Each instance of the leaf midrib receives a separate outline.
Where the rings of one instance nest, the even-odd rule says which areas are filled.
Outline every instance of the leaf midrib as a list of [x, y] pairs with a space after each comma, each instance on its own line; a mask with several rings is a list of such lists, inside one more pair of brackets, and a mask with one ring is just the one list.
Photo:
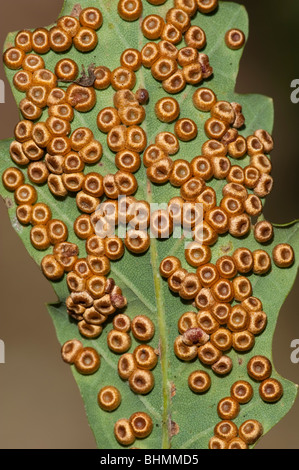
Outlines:
[[[168, 349], [165, 316], [165, 309], [162, 291], [161, 279], [159, 273], [158, 259], [157, 240], [153, 237], [151, 240], [150, 252], [156, 300], [157, 310], [157, 318], [160, 336], [159, 345], [160, 361], [162, 373], [162, 389], [163, 397], [162, 402], [163, 406], [162, 410], [162, 448], [166, 449], [170, 448], [170, 420], [171, 410], [170, 387], [168, 377]], [[148, 183], [147, 200], [150, 204], [153, 202], [150, 187], [150, 183]]]
[[[166, 325], [166, 315], [164, 301], [162, 291], [162, 282], [159, 272], [159, 267], [157, 243], [156, 238], [151, 238], [150, 251], [151, 264], [153, 277], [157, 311], [157, 319], [159, 331], [159, 354], [162, 376], [162, 444], [161, 449], [169, 449], [171, 446], [170, 426], [171, 418], [171, 404], [170, 383], [168, 377], [168, 347]], [[151, 183], [146, 176], [146, 172], [144, 172], [145, 178], [144, 184], [147, 202], [151, 205], [153, 202]], [[146, 81], [143, 67], [140, 68], [140, 82], [142, 87], [146, 88]], [[141, 28], [140, 26], [138, 34], [138, 42], [141, 51], [144, 39]], [[147, 121], [145, 120], [143, 124], [143, 129], [148, 137], [147, 126]], [[143, 14], [139, 20], [141, 24], [143, 20]], [[154, 138], [150, 135], [150, 139]]]

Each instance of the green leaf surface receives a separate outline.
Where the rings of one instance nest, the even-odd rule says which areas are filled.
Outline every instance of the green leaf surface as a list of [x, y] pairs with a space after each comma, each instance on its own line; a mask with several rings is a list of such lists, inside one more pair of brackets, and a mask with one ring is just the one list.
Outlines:
[[[249, 378], [246, 371], [247, 361], [257, 353], [272, 358], [272, 340], [279, 311], [295, 280], [299, 259], [299, 223], [275, 228], [274, 241], [263, 248], [271, 255], [273, 246], [282, 242], [290, 242], [296, 253], [296, 262], [291, 268], [282, 270], [273, 265], [271, 273], [266, 276], [249, 275], [253, 288], [253, 295], [261, 299], [268, 318], [267, 328], [257, 339], [254, 347], [248, 354], [238, 354], [232, 350], [227, 354], [233, 359], [233, 370], [226, 378], [220, 378], [207, 369], [212, 379], [212, 386], [208, 393], [199, 396], [190, 391], [187, 382], [189, 374], [194, 370], [206, 368], [197, 360], [187, 364], [178, 360], [173, 351], [173, 342], [178, 335], [177, 322], [182, 313], [196, 309], [169, 291], [167, 283], [161, 279], [158, 268], [162, 259], [169, 254], [179, 257], [187, 270], [194, 270], [184, 262], [184, 239], [152, 240], [150, 249], [144, 256], [135, 256], [127, 251], [120, 261], [112, 263], [111, 275], [122, 289], [128, 300], [127, 314], [132, 318], [139, 314], [147, 315], [155, 323], [156, 333], [150, 344], [161, 352], [159, 362], [154, 371], [155, 387], [147, 396], [135, 395], [117, 373], [118, 356], [108, 349], [106, 336], [113, 326], [109, 322], [98, 339], [88, 340], [80, 337], [76, 323], [68, 318], [64, 301], [69, 294], [65, 280], [53, 284], [59, 303], [48, 307], [61, 345], [71, 338], [79, 338], [85, 346], [93, 346], [101, 354], [101, 368], [93, 376], [82, 376], [73, 369], [73, 374], [82, 394], [88, 419], [99, 448], [120, 448], [113, 434], [114, 423], [121, 418], [129, 418], [135, 411], [146, 411], [154, 420], [154, 430], [149, 437], [134, 444], [140, 448], [169, 448], [194, 449], [207, 448], [215, 425], [219, 420], [216, 409], [219, 399], [230, 395], [230, 386], [238, 379], [250, 380], [254, 389], [254, 396], [248, 405], [241, 405], [241, 411], [236, 421], [237, 425], [250, 418], [261, 420], [265, 433], [289, 411], [296, 397], [297, 386], [279, 376], [274, 368], [272, 376], [281, 380], [285, 393], [277, 404], [266, 404], [259, 397], [257, 384]], [[273, 107], [271, 99], [258, 95], [238, 95], [234, 91], [242, 51], [232, 51], [225, 46], [224, 35], [229, 28], [238, 27], [248, 36], [248, 17], [243, 6], [229, 2], [221, 2], [216, 14], [204, 16], [198, 13], [192, 22], [206, 30], [207, 45], [204, 51], [208, 55], [215, 74], [206, 84], [214, 90], [219, 99], [241, 102], [247, 125], [242, 132], [246, 137], [261, 127], [271, 133], [273, 125]], [[84, 5], [100, 7], [105, 22], [99, 32], [99, 46], [92, 52], [82, 55], [73, 46], [67, 56], [86, 67], [93, 62], [113, 69], [119, 66], [119, 58], [124, 49], [131, 47], [141, 49], [147, 41], [142, 34], [138, 22], [126, 23], [117, 14], [116, 1], [104, 0], [90, 0]], [[102, 108], [113, 105], [113, 91], [111, 87], [106, 90], [97, 92], [97, 106], [87, 114], [76, 113], [71, 129], [82, 126], [89, 127], [104, 147], [104, 155], [100, 163], [86, 170], [104, 174], [116, 171], [114, 156], [107, 147], [106, 136], [97, 129], [96, 116]], [[155, 102], [166, 94], [161, 85], [153, 79], [150, 70], [143, 68], [138, 71], [136, 89], [141, 86], [149, 91], [150, 101], [146, 108], [147, 118], [142, 126], [147, 133], [149, 144], [153, 143], [157, 133], [166, 130], [173, 131], [174, 124], [163, 124], [157, 120], [154, 111]], [[196, 110], [191, 102], [195, 87], [187, 86], [183, 92], [176, 96], [181, 108], [181, 117], [190, 117], [196, 121], [199, 130], [198, 137], [192, 142], [180, 144], [180, 151], [173, 159], [182, 158], [190, 160], [201, 153], [201, 146], [207, 139], [204, 132], [204, 125], [207, 115]], [[69, 228], [69, 241], [77, 243], [82, 257], [86, 256], [84, 243], [77, 238], [73, 231], [73, 223], [79, 214], [74, 197], [69, 197], [62, 201], [54, 198], [45, 185], [38, 188], [38, 200], [51, 206], [53, 217], [63, 220]], [[136, 198], [164, 204], [179, 191], [170, 185], [156, 186], [147, 182], [145, 169], [141, 168], [137, 174], [139, 187]], [[16, 206], [12, 196], [0, 183], [0, 192], [8, 207], [12, 224], [32, 257], [39, 264], [46, 253], [36, 251], [29, 241], [30, 228], [21, 226], [15, 216]], [[245, 246], [252, 250], [260, 248], [252, 233], [241, 241], [228, 235], [221, 236], [213, 249], [213, 263], [223, 254], [231, 255], [237, 247]], [[120, 407], [112, 413], [102, 412], [97, 403], [97, 392], [104, 386], [113, 384], [120, 390], [123, 399]], [[9, 154], [10, 140], [0, 142], [0, 173], [12, 165]], [[173, 3], [168, 0], [163, 6], [155, 7], [144, 1], [143, 17], [153, 12], [163, 16]], [[52, 51], [44, 56], [47, 68], [53, 71], [59, 57]], [[208, 184], [216, 190], [218, 204], [225, 181], [214, 180]], [[77, 1], [66, 0], [61, 15], [70, 14]], [[14, 43], [15, 32], [6, 39], [5, 49]], [[12, 87], [17, 103], [25, 96]], [[237, 162], [242, 166], [248, 165], [249, 156]], [[14, 72], [6, 69], [8, 79], [12, 83]], [[131, 353], [138, 344], [132, 337]]]

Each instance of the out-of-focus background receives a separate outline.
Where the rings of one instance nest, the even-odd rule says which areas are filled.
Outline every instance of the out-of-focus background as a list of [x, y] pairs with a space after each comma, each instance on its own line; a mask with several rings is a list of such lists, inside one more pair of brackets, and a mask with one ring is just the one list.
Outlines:
[[[83, 403], [70, 370], [60, 359], [60, 349], [50, 317], [44, 304], [56, 301], [56, 296], [46, 279], [42, 276], [38, 267], [29, 256], [10, 224], [4, 202], [0, 199], [0, 294], [1, 298], [0, 319], [0, 337], [6, 344], [6, 364], [0, 364], [0, 448], [50, 448], [95, 448], [95, 442], [86, 420]], [[283, 223], [299, 218], [299, 152], [298, 148], [299, 106], [291, 103], [290, 97], [292, 80], [299, 77], [299, 3], [292, 0], [263, 0], [256, 2], [249, 0], [238, 0], [247, 7], [250, 19], [250, 36], [242, 60], [236, 90], [241, 93], [260, 93], [273, 97], [275, 108], [275, 121], [274, 136], [276, 144], [272, 156], [274, 163], [273, 175], [276, 182], [273, 192], [266, 202], [265, 216], [274, 223]], [[56, 20], [62, 7], [63, 0], [12, 0], [2, 5], [0, 19], [0, 44], [4, 42], [6, 35], [11, 31], [47, 25]], [[290, 342], [299, 336], [299, 277], [293, 290], [282, 308], [274, 339], [274, 362], [279, 374], [299, 384], [299, 364], [292, 364], [290, 360]], [[299, 448], [298, 420], [299, 416], [299, 398], [289, 414], [259, 442], [258, 448]], [[18, 120], [18, 113], [0, 61], [0, 78], [6, 81], [6, 103], [0, 105], [0, 139], [12, 137], [14, 127]]]

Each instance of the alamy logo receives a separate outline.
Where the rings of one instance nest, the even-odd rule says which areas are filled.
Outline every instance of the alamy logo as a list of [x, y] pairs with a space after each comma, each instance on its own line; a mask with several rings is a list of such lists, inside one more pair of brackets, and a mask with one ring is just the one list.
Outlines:
[[182, 203], [174, 199], [171, 203], [155, 203], [149, 204], [144, 201], [132, 201], [124, 196], [120, 196], [117, 201], [106, 201], [100, 204], [92, 216], [91, 221], [94, 227], [96, 235], [101, 238], [111, 237], [117, 234], [119, 238], [125, 238], [127, 233], [132, 238], [139, 238], [143, 233], [145, 237], [154, 238], [167, 239], [171, 236], [178, 239], [184, 238], [186, 244], [191, 240], [202, 244], [204, 235], [203, 214], [203, 206], [201, 203], [189, 202]]

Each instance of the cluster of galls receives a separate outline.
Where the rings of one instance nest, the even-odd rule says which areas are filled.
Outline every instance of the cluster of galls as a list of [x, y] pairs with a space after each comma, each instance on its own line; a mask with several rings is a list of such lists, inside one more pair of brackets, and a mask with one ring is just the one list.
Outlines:
[[[187, 14], [191, 18], [198, 12], [205, 14], [209, 14], [218, 8], [218, 0], [174, 0], [174, 5], [176, 10], [178, 9], [182, 12]], [[118, 5], [118, 12], [121, 18], [126, 21], [131, 22], [138, 20], [141, 16], [143, 11], [143, 5], [142, 0], [119, 0]], [[176, 30], [182, 31], [182, 23], [187, 20], [181, 18], [179, 14], [178, 14], [176, 19], [178, 23], [176, 28], [173, 34], [169, 33], [173, 37], [177, 34]], [[157, 6], [164, 4], [167, 0], [146, 0], [151, 4]], [[167, 34], [169, 29], [174, 23], [167, 18], [166, 29], [165, 34]], [[160, 35], [157, 36], [158, 39], [165, 27], [161, 28]]]
[[[111, 151], [115, 153], [115, 163], [119, 171], [116, 175], [106, 175], [104, 181], [104, 186], [106, 182], [106, 196], [116, 200], [121, 195], [129, 196], [135, 193], [138, 187], [137, 182], [133, 174], [140, 168], [141, 160], [140, 155], [144, 150], [147, 144], [147, 137], [145, 131], [139, 126], [144, 120], [146, 115], [144, 107], [142, 105], [147, 103], [148, 97], [148, 92], [143, 89], [139, 89], [135, 94], [127, 88], [116, 92], [113, 99], [114, 107], [103, 108], [99, 113], [97, 117], [97, 125], [100, 131], [107, 134], [107, 144]], [[123, 174], [127, 177], [125, 182], [124, 177], [118, 176]]]
[[[131, 171], [137, 171], [140, 165], [140, 159], [138, 152], [142, 151], [146, 144], [146, 137], [142, 129], [133, 125], [127, 128], [123, 125], [112, 129], [108, 136], [108, 145], [114, 151], [118, 152], [117, 159], [119, 170], [114, 176], [109, 174], [104, 177], [96, 172], [84, 174], [85, 165], [92, 165], [98, 162], [102, 157], [102, 145], [95, 139], [91, 130], [82, 126], [71, 133], [71, 122], [74, 116], [74, 111], [69, 103], [68, 96], [61, 88], [54, 88], [44, 86], [43, 92], [45, 100], [43, 105], [48, 107], [49, 118], [44, 122], [32, 123], [38, 116], [25, 115], [26, 119], [19, 122], [15, 129], [16, 140], [10, 145], [10, 154], [13, 161], [24, 168], [28, 166], [27, 173], [31, 182], [40, 185], [46, 182], [53, 195], [61, 198], [65, 197], [70, 193], [77, 193], [76, 201], [79, 209], [85, 213], [93, 213], [99, 205], [101, 196], [116, 198], [120, 195], [131, 195], [137, 190], [137, 182]], [[104, 131], [103, 125], [109, 126], [110, 115], [106, 109], [99, 113], [98, 122], [99, 128]], [[138, 102], [133, 111], [145, 116], [144, 108]], [[144, 93], [142, 89], [136, 94], [141, 102], [144, 98]], [[56, 78], [51, 72], [44, 70], [44, 74], [54, 78], [54, 87]], [[79, 91], [80, 97], [84, 93], [89, 93], [87, 88], [80, 87], [84, 92]], [[36, 92], [39, 96], [41, 91], [38, 85]], [[133, 115], [129, 109], [128, 119]], [[95, 94], [92, 103], [92, 108], [95, 103]], [[142, 133], [143, 143], [139, 141]], [[102, 115], [102, 127], [99, 123]], [[122, 117], [123, 122], [128, 122]]]
[[[261, 423], [254, 419], [246, 420], [238, 429], [233, 421], [239, 414], [241, 408], [240, 405], [245, 405], [250, 402], [254, 394], [253, 389], [250, 383], [244, 380], [239, 380], [232, 385], [230, 391], [230, 396], [222, 398], [217, 405], [217, 412], [222, 421], [217, 424], [214, 429], [214, 436], [209, 440], [209, 449], [247, 449], [249, 445], [253, 445], [263, 434], [263, 427]], [[269, 359], [264, 356], [254, 356], [247, 362], [247, 371], [249, 376], [255, 381], [260, 382], [259, 391], [259, 396], [264, 402], [271, 403], [278, 402], [283, 393], [283, 388], [281, 383], [277, 380], [270, 377], [272, 373], [272, 365]]]
[[[78, 66], [73, 60], [63, 59], [58, 62], [55, 68], [55, 75], [45, 68], [45, 63], [41, 55], [47, 53], [51, 50], [57, 53], [69, 51], [73, 44], [81, 52], [90, 52], [98, 45], [98, 37], [96, 32], [102, 25], [103, 20], [101, 12], [97, 8], [89, 7], [80, 11], [79, 19], [73, 16], [64, 16], [59, 19], [56, 26], [48, 30], [44, 28], [39, 28], [32, 32], [25, 30], [18, 33], [15, 39], [15, 46], [6, 50], [4, 54], [4, 62], [7, 67], [14, 70], [22, 69], [15, 74], [13, 82], [17, 89], [22, 92], [26, 92], [26, 98], [22, 100], [19, 106], [25, 118], [35, 120], [41, 116], [43, 108], [47, 105], [47, 95], [52, 91], [51, 107], [59, 104], [58, 96], [62, 96], [59, 91], [56, 99], [55, 94], [56, 86], [58, 81], [75, 82], [79, 74]], [[93, 68], [87, 78], [85, 70], [83, 76], [74, 83], [69, 86], [66, 93], [66, 102], [79, 111], [88, 111], [95, 105], [96, 97], [93, 87], [97, 77]], [[99, 70], [99, 80], [102, 80], [103, 70]]]
[[93, 348], [87, 347], [83, 347], [83, 344], [78, 339], [74, 339], [66, 342], [62, 347], [61, 351], [62, 359], [67, 363], [71, 365], [75, 365], [76, 370], [81, 374], [86, 375], [90, 375], [94, 373], [99, 369], [100, 365], [100, 357], [97, 351]]
[[[212, 75], [213, 70], [209, 63], [209, 59], [207, 55], [199, 52], [206, 44], [206, 36], [203, 30], [197, 26], [190, 26], [190, 18], [187, 13], [179, 9], [174, 8], [169, 10], [166, 16], [166, 25], [161, 16], [155, 15], [149, 15], [143, 20], [142, 27], [142, 31], [145, 37], [149, 39], [161, 39], [159, 43], [154, 42], [150, 42], [145, 45], [141, 51], [141, 61], [143, 66], [151, 69], [152, 76], [158, 81], [162, 82], [162, 87], [167, 93], [174, 94], [180, 93], [185, 88], [187, 84], [193, 85], [197, 85]], [[182, 40], [182, 33], [184, 36], [186, 46], [179, 50], [175, 45]]]
[[[125, 315], [119, 315], [114, 318], [113, 325], [113, 329], [109, 332], [107, 340], [109, 348], [116, 353], [123, 353], [118, 362], [118, 373], [121, 379], [128, 382], [130, 389], [136, 394], [143, 395], [147, 394], [153, 389], [155, 382], [154, 376], [152, 370], [157, 366], [159, 352], [147, 343], [153, 339], [155, 332], [155, 327], [152, 321], [146, 315], [137, 315], [132, 321]], [[152, 432], [153, 426], [152, 418], [145, 413], [139, 412], [132, 415], [129, 420], [125, 419], [121, 419], [116, 422], [114, 429], [115, 436], [119, 443], [123, 445], [132, 445], [136, 438], [145, 438]], [[133, 353], [125, 352], [131, 347], [131, 341], [129, 335], [130, 330], [137, 341], [142, 343], [134, 349]]]
[[[86, 259], [79, 259], [76, 263], [73, 270], [67, 275], [67, 283], [71, 292], [70, 296], [66, 299], [66, 306], [69, 315], [78, 322], [78, 328], [81, 335], [87, 338], [92, 339], [99, 337], [102, 332], [103, 325], [111, 315], [115, 314], [116, 310], [122, 310], [127, 304], [126, 298], [122, 294], [121, 289], [117, 286], [112, 278], [108, 278], [102, 274], [94, 274], [91, 270]], [[88, 260], [92, 262], [99, 263], [94, 260]]]
[[[243, 126], [245, 121], [240, 104], [218, 101], [212, 91], [201, 87], [195, 93], [193, 100], [197, 108], [203, 111], [211, 110], [211, 117], [205, 124], [205, 132], [210, 139], [203, 144], [201, 155], [194, 158], [190, 163], [182, 158], [174, 161], [169, 157], [179, 151], [179, 141], [189, 141], [197, 137], [197, 125], [190, 119], [179, 119], [175, 125], [175, 134], [168, 132], [161, 132], [156, 138], [155, 144], [151, 145], [145, 150], [143, 158], [148, 178], [156, 184], [163, 184], [169, 181], [172, 185], [180, 188], [180, 196], [171, 199], [168, 204], [170, 233], [173, 225], [178, 223], [189, 224], [193, 230], [193, 239], [207, 245], [213, 245], [217, 240], [219, 234], [229, 233], [236, 237], [243, 237], [249, 233], [251, 226], [250, 217], [261, 215], [263, 205], [261, 199], [269, 194], [273, 186], [273, 180], [270, 174], [272, 166], [265, 152], [269, 153], [273, 148], [273, 142], [269, 133], [263, 130], [258, 130], [246, 139], [238, 133], [237, 129]], [[172, 98], [160, 99], [156, 106], [156, 114], [163, 121], [163, 114], [167, 114], [167, 119], [176, 119], [179, 114], [179, 104]], [[223, 197], [218, 206], [215, 190], [206, 184], [213, 177], [220, 180], [227, 179], [222, 191]], [[243, 168], [238, 165], [232, 165], [228, 156], [236, 159], [243, 158], [247, 153], [250, 157], [250, 164]], [[185, 218], [183, 207], [186, 202], [191, 206]], [[199, 105], [199, 99], [205, 98], [205, 107]], [[197, 203], [202, 205], [203, 215], [196, 207]], [[207, 99], [211, 103], [207, 109]]]
[[[155, 333], [154, 323], [146, 315], [138, 315], [131, 321], [127, 315], [120, 313], [113, 318], [113, 327], [107, 335], [107, 344], [110, 350], [117, 354], [122, 354], [118, 363], [118, 372], [121, 379], [127, 381], [131, 389], [134, 393], [143, 395], [149, 393], [154, 387], [154, 376], [152, 372], [158, 361], [158, 352], [146, 343], [152, 339]], [[63, 360], [69, 364], [73, 364], [78, 372], [85, 375], [92, 374], [97, 371], [100, 365], [100, 357], [94, 348], [84, 348], [81, 342], [75, 339], [66, 342], [63, 346], [61, 352]], [[152, 420], [148, 414], [141, 412], [136, 412], [128, 419], [121, 419], [116, 422], [114, 428], [114, 433], [118, 442], [123, 445], [131, 445], [137, 438], [141, 439], [146, 437], [152, 432], [153, 426]], [[121, 403], [122, 398], [120, 391], [115, 387], [110, 385], [102, 388], [98, 393], [98, 404], [103, 411], [111, 412], [117, 409]], [[90, 338], [97, 337], [92, 334], [91, 325], [97, 326], [101, 330], [101, 325], [107, 320], [107, 316], [97, 310], [94, 302], [95, 308], [86, 309], [83, 316], [86, 320], [85, 327], [79, 327], [80, 334]], [[134, 349], [133, 353], [125, 353], [132, 345], [130, 331], [136, 340], [143, 343]], [[114, 284], [113, 279], [108, 279], [106, 283]], [[111, 299], [116, 298], [116, 294], [112, 291]]]
[[68, 229], [65, 223], [58, 219], [53, 219], [51, 210], [49, 206], [43, 203], [37, 203], [37, 192], [34, 186], [24, 183], [24, 174], [17, 168], [9, 168], [2, 174], [2, 180], [6, 189], [14, 192], [14, 196], [15, 202], [18, 206], [16, 211], [17, 219], [24, 225], [31, 224], [30, 239], [33, 246], [38, 250], [47, 250], [52, 244], [53, 248], [53, 255], [47, 255], [42, 262], [42, 268], [46, 276], [53, 281], [60, 279], [66, 271], [70, 270], [77, 258], [78, 250], [77, 246], [67, 242], [68, 234]]
[[126, 305], [126, 300], [123, 296], [120, 288], [116, 286], [114, 280], [106, 277], [110, 271], [110, 259], [114, 260], [118, 259], [123, 255], [124, 249], [123, 241], [117, 237], [111, 237], [104, 240], [92, 234], [86, 241], [87, 258], [79, 258], [79, 250], [77, 245], [68, 242], [68, 229], [65, 223], [60, 220], [52, 218], [52, 212], [48, 205], [41, 203], [37, 203], [37, 191], [32, 185], [24, 184], [24, 176], [20, 169], [10, 168], [3, 173], [2, 178], [5, 188], [14, 192], [15, 201], [18, 206], [16, 213], [18, 220], [24, 225], [31, 224], [30, 240], [35, 249], [43, 251], [53, 245], [53, 254], [48, 254], [42, 259], [41, 267], [45, 276], [52, 281], [58, 281], [67, 273], [66, 281], [71, 293], [66, 302], [68, 312], [78, 323], [80, 333], [87, 338], [94, 338], [99, 336], [102, 331], [101, 324], [118, 309], [123, 309]]
[[[158, 352], [147, 343], [154, 337], [155, 329], [153, 322], [146, 315], [138, 315], [131, 321], [126, 314], [117, 314], [113, 320], [113, 327], [107, 335], [107, 344], [110, 350], [117, 354], [122, 354], [118, 363], [118, 373], [121, 379], [127, 381], [131, 389], [134, 393], [143, 395], [149, 393], [154, 387], [154, 376], [152, 372], [158, 361]], [[90, 375], [97, 371], [100, 366], [100, 357], [94, 348], [84, 348], [81, 342], [75, 339], [66, 342], [62, 347], [61, 353], [64, 361], [69, 364], [73, 364], [78, 372], [85, 375]], [[116, 422], [114, 428], [114, 433], [118, 442], [123, 445], [130, 445], [138, 438], [145, 438], [152, 432], [153, 426], [152, 420], [148, 414], [141, 412], [136, 412], [128, 419], [121, 419]], [[98, 404], [103, 411], [111, 412], [117, 409], [121, 403], [122, 398], [120, 391], [115, 387], [110, 385], [102, 388], [98, 393]], [[94, 321], [95, 326], [102, 324], [107, 318], [104, 314], [100, 314], [93, 308], [88, 308], [83, 315]], [[133, 353], [125, 353], [131, 346], [130, 331], [136, 340], [143, 343], [134, 349]], [[89, 329], [91, 324], [86, 324], [86, 335], [84, 329], [79, 328], [81, 334], [90, 338]], [[113, 281], [108, 279], [108, 283]]]
[[[137, 341], [142, 342], [142, 344], [134, 349], [133, 353], [126, 353], [121, 356], [118, 362], [118, 373], [121, 379], [127, 380], [130, 388], [134, 393], [144, 395], [148, 393], [153, 389], [155, 382], [152, 371], [158, 363], [158, 353], [154, 348], [147, 344], [154, 337], [155, 329], [153, 322], [146, 315], [139, 315], [133, 318], [131, 326], [132, 334]], [[119, 348], [114, 352], [123, 353], [125, 349], [120, 350]]]
[[214, 436], [210, 439], [209, 444], [209, 449], [248, 449], [249, 445], [253, 445], [263, 434], [263, 428], [261, 423], [257, 420], [253, 419], [250, 419], [243, 422], [238, 428], [234, 422], [230, 420], [224, 420], [220, 422], [215, 426], [214, 431]]
[[[54, 196], [64, 198], [71, 194], [77, 194], [76, 201], [78, 209], [82, 212], [90, 214], [95, 212], [100, 203], [100, 199], [103, 195], [112, 198], [116, 198], [121, 195], [130, 195], [137, 191], [137, 182], [135, 177], [131, 174], [128, 161], [131, 155], [136, 161], [136, 156], [131, 151], [130, 155], [125, 152], [119, 157], [119, 164], [120, 170], [114, 175], [109, 174], [104, 176], [97, 172], [84, 173], [85, 166], [97, 163], [102, 157], [102, 146], [99, 141], [95, 140], [91, 130], [84, 127], [77, 128], [69, 137], [70, 130], [70, 123], [63, 119], [52, 116], [45, 122], [39, 122], [35, 124], [27, 120], [20, 121], [15, 128], [16, 141], [12, 142], [10, 149], [10, 154], [13, 161], [23, 167], [28, 165], [27, 174], [30, 181], [35, 184], [41, 185], [47, 182], [49, 189]], [[45, 148], [49, 139], [52, 139], [46, 149]], [[127, 161], [128, 169], [124, 167]]]
[[147, 437], [151, 434], [153, 427], [153, 423], [151, 417], [147, 413], [141, 412], [136, 412], [128, 419], [121, 419], [116, 422], [114, 428], [114, 434], [119, 443], [124, 446], [132, 445], [135, 442], [136, 438], [143, 439]]
[[[249, 351], [255, 345], [255, 335], [261, 334], [267, 325], [267, 316], [260, 300], [252, 296], [252, 288], [250, 280], [246, 277], [238, 274], [244, 274], [250, 272], [254, 265], [254, 256], [248, 249], [242, 248], [235, 251], [232, 257], [224, 256], [218, 259], [216, 265], [209, 263], [211, 254], [210, 247], [199, 246], [191, 248], [191, 255], [198, 266], [196, 273], [188, 273], [181, 265], [180, 261], [174, 257], [165, 258], [160, 265], [160, 274], [167, 279], [170, 290], [186, 300], [194, 300], [194, 305], [199, 309], [198, 313], [192, 312], [186, 312], [179, 319], [178, 328], [181, 335], [175, 340], [174, 349], [176, 356], [181, 360], [190, 361], [197, 357], [205, 365], [211, 366], [213, 371], [220, 376], [226, 375], [231, 371], [233, 364], [231, 359], [223, 353], [232, 348], [239, 352]], [[240, 302], [235, 305], [231, 305], [233, 301]]]
[[[83, 127], [77, 129], [71, 133], [70, 122], [66, 121], [65, 116], [61, 117], [52, 116], [45, 122], [39, 122], [35, 124], [28, 120], [23, 120], [18, 123], [15, 129], [16, 140], [10, 145], [10, 154], [13, 161], [23, 167], [27, 167], [27, 174], [30, 181], [35, 184], [40, 185], [47, 183], [50, 191], [55, 197], [64, 198], [70, 193], [81, 193], [77, 200], [78, 208], [82, 199], [96, 207], [95, 197], [103, 194], [103, 177], [96, 173], [83, 174], [85, 165], [96, 164], [102, 157], [102, 146], [94, 137], [92, 131]], [[62, 103], [59, 107], [63, 108], [68, 105]]]
[[[74, 339], [66, 342], [62, 347], [61, 352], [62, 358], [67, 364], [74, 365], [78, 373], [85, 375], [89, 375], [94, 373], [100, 368], [100, 356], [94, 348], [84, 347], [79, 340]], [[116, 422], [114, 428], [114, 433], [117, 440], [120, 444], [127, 446], [133, 444], [136, 438], [141, 439], [145, 438], [151, 434], [153, 427], [153, 423], [151, 418], [147, 413], [141, 412], [136, 412], [128, 419], [121, 419]], [[134, 355], [134, 367], [131, 374], [135, 371], [135, 378], [132, 383], [137, 383], [140, 388], [140, 383], [145, 380], [149, 368], [153, 368], [157, 361], [157, 357], [150, 346], [142, 345], [135, 349], [132, 358]], [[109, 385], [102, 388], [98, 393], [97, 399], [99, 407], [106, 412], [111, 412], [115, 410], [120, 406], [122, 399], [120, 391], [114, 386]], [[131, 329], [130, 319], [124, 315], [119, 315], [115, 317], [113, 323], [115, 329], [110, 332], [115, 332], [119, 334], [127, 332]], [[136, 318], [132, 325], [132, 332], [140, 336], [140, 329], [148, 319], [141, 316]], [[116, 352], [119, 352], [119, 344], [115, 335], [113, 340], [111, 336], [108, 339], [108, 346]], [[123, 356], [121, 368], [123, 375], [126, 368], [125, 356]], [[151, 382], [153, 388], [153, 378], [149, 377]], [[137, 370], [137, 363], [141, 369]], [[154, 363], [149, 367], [150, 362]], [[115, 345], [117, 350], [113, 349]], [[135, 393], [143, 393], [138, 391]]]
[[[129, 387], [134, 393], [142, 395], [148, 394], [153, 388], [155, 383], [154, 376], [152, 372], [158, 361], [158, 352], [151, 345], [145, 344], [153, 339], [155, 332], [155, 328], [153, 323], [146, 315], [136, 315], [132, 321], [126, 314], [119, 314], [113, 318], [113, 328], [108, 334], [107, 339], [107, 343], [110, 350], [117, 354], [121, 354], [118, 364], [118, 373], [121, 379], [128, 382]], [[123, 445], [132, 445], [136, 438], [145, 438], [152, 432], [153, 424], [152, 420], [148, 414], [141, 412], [136, 412], [128, 419], [121, 419], [116, 422], [114, 428], [114, 433], [118, 442]], [[102, 388], [98, 395], [98, 402], [100, 407], [105, 411], [113, 411], [118, 407], [121, 401], [121, 394], [115, 387], [110, 386]], [[142, 343], [134, 349], [133, 353], [127, 353], [131, 346], [131, 341], [130, 332], [137, 341]]]
[[[149, 15], [144, 18], [141, 25], [141, 30], [144, 36], [151, 41], [161, 40], [158, 42], [149, 42], [142, 48], [141, 52], [135, 49], [128, 49], [121, 55], [121, 66], [112, 73], [112, 79], [124, 87], [132, 90], [136, 82], [135, 72], [142, 66], [150, 68], [154, 78], [162, 83], [164, 90], [173, 94], [181, 92], [187, 84], [197, 85], [203, 80], [211, 76], [214, 70], [210, 67], [208, 55], [197, 52], [206, 46], [206, 34], [200, 27], [191, 25], [191, 19], [198, 10], [202, 13], [209, 13], [217, 8], [218, 0], [201, 1], [189, 0], [176, 0], [174, 4], [175, 8], [168, 9], [165, 20], [161, 16], [154, 14]], [[143, 7], [141, 0], [120, 0], [118, 6], [118, 12], [125, 21], [135, 21], [141, 17]], [[176, 46], [184, 38], [187, 47], [178, 50]], [[157, 5], [162, 5], [163, 1], [159, 0], [151, 3]]]
[[102, 26], [103, 20], [101, 12], [97, 8], [89, 7], [81, 10], [78, 19], [73, 16], [66, 16], [62, 17], [57, 21], [57, 25], [50, 29], [49, 31], [43, 28], [38, 28], [32, 32], [24, 30], [18, 33], [15, 40], [15, 47], [8, 49], [5, 54], [4, 58], [6, 65], [13, 69], [18, 69], [23, 63], [26, 53], [33, 51], [37, 54], [45, 54], [51, 50], [58, 53], [68, 51], [73, 44], [80, 52], [88, 52], [94, 49], [98, 42], [98, 38], [95, 32]]

